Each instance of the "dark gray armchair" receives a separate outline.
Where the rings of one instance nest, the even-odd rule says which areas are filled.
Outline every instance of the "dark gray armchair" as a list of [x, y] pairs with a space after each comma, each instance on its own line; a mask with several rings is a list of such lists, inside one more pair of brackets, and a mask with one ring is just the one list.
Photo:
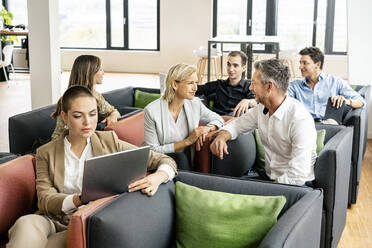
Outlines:
[[352, 164], [350, 177], [349, 196], [348, 204], [355, 204], [357, 201], [361, 173], [362, 167], [362, 162], [366, 147], [367, 134], [368, 130], [368, 117], [370, 106], [370, 94], [371, 86], [369, 85], [365, 86], [357, 85], [355, 90], [359, 93], [364, 97], [366, 102], [366, 106], [362, 108], [352, 110], [347, 113], [342, 122], [342, 124], [346, 126], [350, 126], [354, 128], [354, 132], [352, 144]]
[[[152, 197], [147, 197], [139, 192], [123, 194], [94, 213], [88, 218], [87, 231], [87, 247], [91, 248], [100, 247], [137, 247], [168, 248], [173, 244], [175, 237], [175, 216], [174, 183], [170, 182], [160, 186], [158, 192]], [[289, 248], [305, 247], [318, 248], [320, 241], [320, 231], [323, 196], [321, 190], [315, 190], [308, 188], [255, 181], [250, 181], [186, 172], [180, 172], [176, 180], [204, 189], [241, 194], [274, 196], [279, 195], [284, 195], [287, 201], [279, 216], [278, 221], [262, 241], [259, 247], [272, 248], [284, 247]]]
[[[318, 157], [315, 166], [315, 179], [313, 182], [314, 188], [323, 188], [324, 194], [321, 247], [336, 247], [338, 243], [345, 225], [346, 216], [348, 201], [348, 191], [350, 172], [353, 129], [350, 127], [329, 125], [317, 124], [316, 129], [326, 129], [325, 145]], [[223, 161], [213, 155], [211, 161], [211, 173], [239, 177], [243, 176], [254, 165], [256, 153], [256, 145], [252, 131], [242, 135], [235, 140], [228, 141], [228, 147], [229, 155], [225, 155]]]

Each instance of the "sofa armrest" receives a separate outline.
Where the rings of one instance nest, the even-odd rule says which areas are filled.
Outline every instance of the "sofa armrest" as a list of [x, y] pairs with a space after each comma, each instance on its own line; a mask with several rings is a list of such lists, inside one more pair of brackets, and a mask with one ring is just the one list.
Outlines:
[[223, 175], [236, 177], [240, 177], [246, 174], [254, 165], [256, 158], [256, 144], [254, 136], [253, 131], [249, 131], [251, 132], [240, 134], [236, 139], [227, 141], [228, 150], [229, 154], [225, 155], [221, 161], [217, 156], [212, 155], [211, 160], [211, 173], [219, 175]]
[[333, 243], [337, 244], [340, 238], [346, 222], [346, 211], [348, 203], [348, 197], [351, 162], [351, 155], [353, 131], [352, 127], [344, 127], [326, 143], [323, 149], [320, 153], [315, 165], [315, 179], [313, 183], [315, 188], [322, 188], [324, 191], [324, 209], [326, 213], [326, 230], [324, 230], [326, 234], [326, 243]]
[[295, 248], [299, 247], [306, 248], [320, 247], [320, 240], [321, 234], [320, 229], [322, 217], [322, 213], [323, 195], [321, 190], [315, 190], [310, 192], [303, 197], [291, 207], [279, 218], [277, 223], [272, 228], [259, 245], [259, 248], [276, 248], [278, 247]]
[[137, 146], [141, 146], [144, 141], [144, 112], [142, 111], [129, 117], [121, 120], [108, 126], [103, 130], [108, 131], [113, 131], [117, 134], [118, 138], [129, 143], [133, 144]]
[[211, 171], [211, 157], [210, 144], [211, 144], [213, 140], [213, 136], [215, 135], [217, 131], [212, 131], [207, 135], [206, 140], [203, 145], [200, 151], [195, 151], [194, 162], [194, 171], [200, 172], [203, 173], [210, 173]]
[[174, 183], [172, 181], [160, 185], [156, 194], [150, 197], [140, 192], [123, 193], [117, 198], [97, 211], [88, 218], [87, 229], [87, 243], [90, 248], [101, 247], [147, 247], [156, 248], [171, 247], [174, 239], [175, 221]]
[[35, 179], [34, 156], [30, 155], [26, 155], [0, 165], [0, 187], [1, 191], [0, 196], [0, 236], [6, 235], [8, 230], [18, 218], [26, 214], [33, 213], [36, 209], [36, 194]]
[[[211, 159], [212, 155], [210, 149], [210, 144], [212, 143], [213, 139], [217, 132], [218, 131], [211, 131], [207, 136], [207, 138], [200, 151], [196, 151], [195, 153], [194, 162], [194, 171], [200, 172], [203, 173], [211, 173]], [[224, 126], [236, 118], [229, 116], [222, 116], [225, 122]]]
[[365, 119], [369, 117], [366, 114], [366, 109], [362, 108], [354, 109], [349, 112], [345, 117], [343, 121], [343, 125], [353, 127], [354, 131], [352, 143], [352, 174], [350, 179], [351, 181], [351, 186], [349, 194], [349, 203], [355, 204], [357, 200], [362, 165], [364, 145], [364, 137], [366, 128], [366, 121]]
[[96, 200], [91, 202], [85, 206], [74, 213], [71, 218], [68, 226], [67, 235], [67, 248], [83, 248], [87, 247], [86, 244], [86, 232], [87, 220], [90, 215], [115, 198], [120, 195], [115, 195]]

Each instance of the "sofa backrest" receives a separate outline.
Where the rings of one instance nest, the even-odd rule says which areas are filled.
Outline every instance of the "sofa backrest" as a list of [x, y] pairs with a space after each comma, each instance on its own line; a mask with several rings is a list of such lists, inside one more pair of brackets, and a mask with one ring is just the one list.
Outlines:
[[126, 87], [110, 91], [103, 93], [102, 96], [112, 105], [120, 111], [120, 108], [127, 107], [133, 107], [134, 105], [134, 94], [135, 90], [140, 90], [144, 92], [153, 93], [160, 93], [160, 89], [153, 88], [149, 88], [137, 87], [127, 86], [129, 87]]
[[25, 154], [35, 152], [36, 148], [41, 145], [49, 141], [54, 130], [56, 125], [56, 121], [50, 117], [50, 116], [57, 106], [55, 104], [23, 113], [13, 116], [9, 118], [9, 142], [10, 152], [16, 154]]
[[[91, 248], [100, 247], [153, 247], [157, 248], [172, 247], [175, 239], [176, 217], [175, 201], [174, 196], [176, 187], [172, 181], [161, 185], [154, 196], [149, 197], [139, 192], [125, 193], [91, 215], [88, 220], [87, 233], [87, 247]], [[282, 237], [271, 239], [270, 245], [265, 247], [296, 247], [288, 244], [288, 239], [292, 240], [290, 233], [294, 232], [294, 237], [300, 236], [296, 242], [304, 241], [303, 236], [309, 236], [309, 232], [300, 232], [303, 227], [299, 222], [305, 221], [305, 228], [316, 230], [310, 239], [315, 239], [314, 244], [306, 245], [302, 247], [318, 247], [320, 235], [321, 205], [322, 196], [320, 191], [308, 188], [249, 180], [249, 181], [181, 171], [175, 180], [204, 189], [240, 194], [271, 196], [284, 195], [287, 201], [279, 217], [277, 228], [283, 233], [282, 229], [288, 229]], [[309, 225], [308, 219], [314, 220], [313, 225]], [[313, 210], [317, 212], [306, 216]], [[282, 217], [287, 221], [281, 222]], [[277, 240], [282, 242], [279, 246]], [[301, 227], [298, 231], [295, 227]], [[287, 218], [283, 216], [288, 213]]]
[[15, 222], [18, 218], [24, 215], [33, 213], [36, 209], [36, 199], [35, 171], [33, 162], [35, 158], [31, 155], [26, 155], [0, 165], [0, 188], [2, 193], [0, 195], [0, 237], [6, 235], [9, 229]]
[[137, 146], [141, 146], [144, 141], [144, 112], [142, 111], [129, 117], [121, 120], [108, 126], [103, 130], [108, 131], [113, 131], [117, 134], [118, 138], [129, 143], [133, 144]]
[[125, 106], [133, 106], [134, 100], [133, 96], [134, 92], [133, 87], [129, 86], [127, 87], [126, 87], [102, 93], [102, 95], [105, 99], [107, 101], [112, 105], [116, 107]]

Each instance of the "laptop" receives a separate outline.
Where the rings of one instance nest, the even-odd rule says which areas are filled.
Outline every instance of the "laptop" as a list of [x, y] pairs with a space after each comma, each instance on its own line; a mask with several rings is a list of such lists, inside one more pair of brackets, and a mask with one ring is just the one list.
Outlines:
[[84, 205], [90, 201], [105, 197], [123, 193], [128, 191], [128, 185], [133, 182], [146, 176], [147, 170], [149, 151], [149, 146], [146, 146], [138, 148], [105, 155], [94, 157], [86, 160], [85, 162], [82, 186], [82, 191], [81, 200]]

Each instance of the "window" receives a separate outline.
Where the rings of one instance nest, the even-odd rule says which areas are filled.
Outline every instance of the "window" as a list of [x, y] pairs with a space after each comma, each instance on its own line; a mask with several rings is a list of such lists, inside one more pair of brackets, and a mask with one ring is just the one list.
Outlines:
[[335, 19], [334, 23], [333, 42], [333, 51], [338, 52], [345, 52], [347, 49], [347, 13], [346, 4], [347, 6], [346, 0], [336, 0], [335, 5]]
[[[159, 13], [160, 11], [159, 0], [80, 0], [78, 1], [59, 1], [60, 37], [60, 43], [62, 48], [78, 48], [134, 50], [159, 50], [159, 34], [160, 18]], [[13, 24], [27, 24], [27, 0], [2, 0], [5, 7], [14, 14]]]
[[129, 49], [149, 49], [156, 50], [158, 46], [157, 43], [158, 28], [157, 23], [158, 14], [157, 7], [157, 1], [153, 0], [129, 0], [128, 13], [129, 11]]
[[8, 10], [13, 14], [13, 18], [12, 25], [16, 25], [21, 24], [27, 25], [28, 21], [27, 12], [27, 0], [8, 0], [8, 1], [5, 5]]
[[[13, 1], [3, 2], [3, 3], [7, 10], [11, 12], [13, 15], [12, 25], [16, 25], [23, 24], [27, 26], [28, 22], [27, 11], [27, 0], [11, 0]], [[18, 41], [13, 44], [17, 47], [21, 47], [21, 40], [25, 38], [26, 37], [17, 37]]]
[[[278, 35], [280, 40], [280, 46], [282, 50], [298, 50], [306, 46], [317, 46], [323, 49], [326, 54], [346, 54], [347, 34], [346, 0], [240, 0], [230, 1], [228, 0], [214, 0], [213, 36], [224, 34], [265, 35]], [[264, 47], [254, 46], [255, 53]]]
[[61, 47], [80, 48], [106, 48], [106, 29], [105, 2], [101, 0], [81, 0], [77, 1], [59, 1], [60, 38]]
[[135, 50], [158, 50], [159, 44], [158, 32], [159, 22], [159, 0], [80, 0], [79, 2], [73, 1], [60, 1], [60, 12], [61, 46], [68, 48], [97, 48], [126, 50], [130, 49]]
[[307, 0], [279, 0], [278, 5], [277, 35], [280, 37], [280, 46], [282, 50], [290, 50], [294, 49], [298, 50], [303, 48], [307, 46], [311, 46], [312, 44], [313, 17], [314, 11], [314, 2]]
[[[218, 23], [214, 27], [214, 36], [219, 35], [265, 35], [266, 11], [266, 1], [260, 0], [237, 0], [233, 1], [229, 0], [214, 0], [214, 17], [215, 15], [214, 23]], [[224, 50], [239, 50], [239, 45], [231, 44], [224, 45]], [[253, 48], [255, 51], [264, 49], [264, 45], [254, 45]]]

